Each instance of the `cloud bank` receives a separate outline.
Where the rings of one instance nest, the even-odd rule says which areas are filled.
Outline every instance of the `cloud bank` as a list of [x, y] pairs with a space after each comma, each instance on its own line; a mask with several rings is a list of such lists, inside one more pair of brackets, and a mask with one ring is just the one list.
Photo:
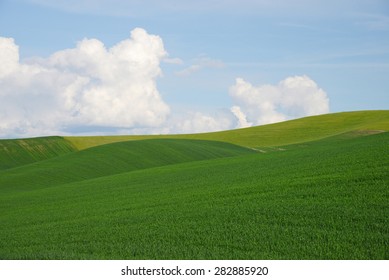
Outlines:
[[252, 125], [260, 125], [278, 122], [300, 117], [329, 113], [329, 100], [325, 91], [319, 87], [312, 79], [307, 76], [295, 76], [289, 77], [283, 80], [277, 85], [268, 85], [254, 86], [248, 82], [241, 78], [237, 78], [235, 84], [230, 89], [230, 94], [233, 99], [235, 106], [230, 109], [239, 121], [239, 127], [246, 127]]
[[[325, 92], [309, 76], [299, 76], [289, 77], [274, 85], [266, 85], [254, 86], [241, 78], [236, 79], [236, 84], [230, 87], [233, 107], [229, 109], [214, 110], [208, 113], [188, 110], [172, 112], [159, 93], [156, 82], [162, 73], [160, 66], [161, 61], [169, 63], [183, 63], [179, 58], [169, 59], [161, 38], [155, 35], [151, 35], [141, 28], [136, 28], [131, 32], [131, 36], [110, 48], [106, 48], [102, 42], [96, 39], [82, 39], [75, 48], [59, 51], [46, 58], [32, 58], [24, 62], [19, 60], [19, 49], [12, 38], [0, 38], [0, 137], [24, 137], [48, 135], [87, 134], [159, 134], [205, 132], [231, 129], [277, 122], [300, 117], [321, 114], [329, 112], [329, 101]], [[214, 67], [224, 67], [221, 62], [202, 56], [196, 62], [199, 68]]]
[[19, 49], [12, 38], [0, 38], [0, 136], [24, 136], [62, 133], [80, 126], [99, 127], [153, 127], [160, 126], [166, 119], [170, 111], [169, 106], [162, 100], [156, 85], [156, 78], [161, 75], [160, 63], [167, 55], [160, 37], [148, 34], [144, 29], [136, 28], [131, 33], [131, 37], [118, 43], [110, 49], [106, 48], [103, 43], [95, 39], [85, 39], [79, 42], [75, 48], [59, 51], [47, 58], [36, 58], [24, 63], [19, 62]]

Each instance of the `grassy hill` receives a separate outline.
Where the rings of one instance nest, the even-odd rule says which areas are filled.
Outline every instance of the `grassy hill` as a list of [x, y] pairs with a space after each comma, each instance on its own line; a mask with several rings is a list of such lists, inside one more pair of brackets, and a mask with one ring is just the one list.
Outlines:
[[219, 132], [181, 135], [154, 135], [132, 136], [98, 136], [76, 137], [66, 137], [66, 139], [79, 149], [84, 149], [90, 147], [108, 143], [131, 140], [165, 138], [188, 139], [197, 139], [221, 141], [254, 148], [259, 147], [278, 146], [306, 142], [321, 139], [340, 134], [357, 131], [366, 131], [371, 132], [378, 131], [389, 131], [389, 110], [376, 111], [364, 111], [329, 114], [309, 117], [273, 124], [233, 130]]
[[222, 142], [198, 140], [156, 139], [148, 140], [128, 141], [103, 145], [43, 161], [41, 161], [2, 172], [0, 170], [0, 189], [13, 191], [18, 190], [30, 191], [37, 188], [44, 188], [66, 183], [142, 169], [184, 162], [214, 159], [215, 158], [237, 156], [255, 153], [254, 150]]
[[11, 168], [47, 159], [55, 157], [75, 151], [76, 149], [72, 144], [61, 137], [42, 137], [38, 138], [23, 139], [11, 140], [0, 140], [0, 170]]
[[[106, 142], [118, 140], [114, 137], [70, 138], [75, 147], [82, 149], [89, 145], [94, 147], [0, 171], [0, 259], [389, 259], [389, 132], [380, 131], [387, 129], [388, 111], [373, 111], [319, 116], [266, 126], [226, 132], [195, 135], [201, 137], [226, 138], [225, 142], [250, 142], [262, 152], [222, 142], [185, 140], [188, 136], [171, 136], [185, 139], [162, 139], [130, 141], [101, 145]], [[145, 137], [139, 136], [120, 139], [140, 139]], [[285, 140], [280, 136], [283, 126]], [[237, 139], [241, 131], [243, 140]]]

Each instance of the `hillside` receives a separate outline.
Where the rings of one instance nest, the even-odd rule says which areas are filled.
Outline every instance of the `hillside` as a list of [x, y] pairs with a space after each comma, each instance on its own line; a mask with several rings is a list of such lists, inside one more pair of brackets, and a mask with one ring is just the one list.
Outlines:
[[222, 132], [188, 135], [95, 137], [54, 137], [0, 141], [2, 147], [1, 158], [3, 168], [0, 172], [0, 259], [346, 259], [389, 259], [389, 142], [388, 111], [367, 111], [333, 114], [306, 118], [276, 124]]
[[219, 132], [181, 135], [155, 135], [133, 136], [101, 136], [79, 137], [64, 137], [73, 145], [79, 149], [84, 149], [90, 147], [108, 143], [138, 139], [155, 139], [164, 138], [187, 139], [196, 139], [220, 141], [227, 142], [246, 147], [258, 147], [279, 146], [306, 142], [355, 131], [389, 131], [389, 110], [382, 110], [380, 111], [367, 111], [349, 112], [329, 114], [309, 117], [273, 124], [233, 130]]
[[152, 139], [150, 140], [143, 140], [122, 142], [103, 145], [76, 152], [12, 169], [0, 173], [0, 189], [5, 190], [24, 190], [28, 191], [32, 189], [50, 187], [65, 183], [73, 182], [136, 170], [178, 163], [203, 160], [207, 160], [216, 158], [236, 156], [255, 153], [254, 150], [227, 143], [213, 141], [197, 140], [159, 139]]
[[59, 156], [75, 151], [76, 149], [73, 145], [61, 137], [41, 137], [37, 138], [8, 140], [0, 140], [0, 170], [11, 168]]
[[258, 153], [239, 156], [175, 164], [123, 173], [46, 188], [24, 191], [18, 189], [12, 192], [0, 190], [0, 259], [388, 259], [389, 239], [388, 200], [389, 132], [364, 137], [344, 139], [335, 145], [316, 145], [274, 153]]

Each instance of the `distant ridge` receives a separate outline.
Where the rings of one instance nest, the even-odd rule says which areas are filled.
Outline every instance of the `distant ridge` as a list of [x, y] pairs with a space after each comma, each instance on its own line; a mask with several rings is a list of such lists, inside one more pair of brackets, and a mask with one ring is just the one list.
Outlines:
[[389, 131], [389, 110], [378, 110], [374, 111], [362, 111], [337, 113], [308, 117], [272, 124], [232, 130], [208, 133], [190, 134], [162, 135], [137, 135], [115, 136], [103, 136], [61, 137], [57, 136], [20, 139], [8, 139], [0, 140], [0, 170], [12, 168], [63, 155], [101, 145], [132, 140], [157, 139], [186, 139], [220, 141], [251, 148], [280, 146], [305, 142], [312, 141], [347, 133], [351, 133], [355, 136], [361, 136], [365, 134]]
[[116, 136], [97, 136], [75, 137], [64, 137], [73, 145], [80, 150], [99, 145], [130, 140], [169, 138], [182, 139], [196, 139], [222, 141], [253, 148], [258, 147], [278, 146], [299, 143], [321, 139], [337, 135], [355, 131], [389, 131], [389, 110], [377, 110], [375, 111], [362, 111], [335, 113], [308, 117], [277, 123], [240, 129], [209, 133], [168, 135]]

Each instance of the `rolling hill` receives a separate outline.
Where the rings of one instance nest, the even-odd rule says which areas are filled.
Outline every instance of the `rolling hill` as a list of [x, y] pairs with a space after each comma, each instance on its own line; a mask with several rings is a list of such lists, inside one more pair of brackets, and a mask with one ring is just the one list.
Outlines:
[[111, 175], [131, 171], [178, 163], [203, 160], [209, 160], [215, 158], [237, 156], [255, 153], [254, 150], [223, 142], [200, 140], [154, 139], [144, 140], [120, 142], [103, 145], [72, 153], [12, 169], [0, 173], [0, 185], [3, 192], [7, 189], [12, 191], [19, 190], [29, 191], [38, 188], [44, 188], [66, 183]]
[[[0, 171], [0, 259], [389, 259], [389, 131], [389, 111], [368, 111], [333, 114], [306, 118], [266, 126], [206, 134], [154, 136], [84, 137], [48, 138], [70, 148], [60, 153], [60, 145], [52, 146], [58, 155], [22, 160], [1, 159], [7, 168]], [[24, 139], [34, 147], [44, 138]], [[14, 153], [24, 158], [30, 149], [23, 148]], [[3, 145], [14, 145], [16, 140], [2, 140]]]
[[7, 140], [0, 140], [0, 170], [11, 168], [47, 159], [55, 157], [75, 151], [76, 149], [73, 145], [61, 137], [42, 137], [38, 138], [23, 139]]
[[273, 124], [233, 130], [209, 133], [190, 134], [182, 135], [154, 135], [132, 136], [108, 136], [64, 137], [80, 150], [90, 147], [108, 143], [130, 140], [152, 139], [159, 138], [195, 139], [221, 141], [247, 147], [259, 147], [278, 146], [306, 142], [325, 138], [341, 134], [357, 131], [368, 131], [372, 132], [389, 131], [389, 110], [383, 110], [379, 111], [367, 111], [347, 112], [314, 116]]

